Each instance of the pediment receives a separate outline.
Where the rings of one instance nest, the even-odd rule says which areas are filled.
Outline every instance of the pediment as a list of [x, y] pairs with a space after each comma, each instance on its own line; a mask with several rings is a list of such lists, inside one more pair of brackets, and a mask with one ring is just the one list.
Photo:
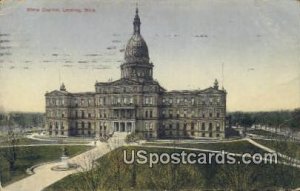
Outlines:
[[54, 90], [54, 91], [49, 92], [44, 95], [48, 96], [62, 96], [69, 95], [69, 93], [65, 91]]
[[201, 93], [217, 94], [223, 93], [226, 93], [222, 90], [216, 89], [212, 87], [209, 87], [209, 88], [202, 90]]

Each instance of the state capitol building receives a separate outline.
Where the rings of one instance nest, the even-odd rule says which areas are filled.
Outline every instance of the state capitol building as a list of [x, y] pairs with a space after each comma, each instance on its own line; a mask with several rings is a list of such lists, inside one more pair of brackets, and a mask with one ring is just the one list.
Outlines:
[[180, 91], [168, 91], [161, 86], [158, 81], [153, 80], [153, 64], [150, 60], [147, 45], [140, 32], [140, 26], [141, 24], [137, 8], [133, 23], [133, 35], [129, 40], [125, 50], [125, 57], [124, 61], [121, 65], [121, 78], [115, 81], [107, 82], [96, 82], [95, 87], [95, 92], [73, 93], [68, 92], [63, 83], [59, 90], [55, 90], [45, 94], [46, 102], [46, 127], [50, 136], [74, 136], [105, 137], [115, 132], [133, 132], [142, 134], [146, 138], [221, 138], [225, 138], [226, 100], [226, 91], [220, 88], [216, 79], [213, 86], [202, 90]]

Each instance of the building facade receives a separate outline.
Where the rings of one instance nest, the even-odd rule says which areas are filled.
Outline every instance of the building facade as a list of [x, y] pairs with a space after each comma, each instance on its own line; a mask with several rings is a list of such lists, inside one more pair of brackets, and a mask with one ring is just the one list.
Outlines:
[[125, 57], [124, 61], [121, 65], [121, 79], [109, 82], [97, 82], [95, 85], [95, 92], [71, 93], [67, 91], [63, 83], [59, 90], [55, 90], [45, 94], [46, 102], [46, 127], [50, 136], [77, 136], [104, 137], [115, 132], [131, 132], [140, 133], [146, 138], [225, 138], [226, 102], [226, 91], [220, 88], [216, 79], [213, 86], [203, 90], [183, 91], [166, 91], [157, 81], [153, 79], [153, 69], [154, 65], [150, 62], [147, 44], [141, 35], [140, 30], [141, 24], [137, 9], [133, 23], [133, 35], [129, 40], [125, 50]]

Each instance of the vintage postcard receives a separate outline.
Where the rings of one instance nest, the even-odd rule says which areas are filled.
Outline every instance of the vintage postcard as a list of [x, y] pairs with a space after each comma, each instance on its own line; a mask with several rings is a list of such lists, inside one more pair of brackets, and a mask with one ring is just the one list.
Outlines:
[[0, 191], [46, 191], [155, 190], [229, 190], [238, 191], [261, 190], [300, 190], [300, 0], [294, 0], [78, 0], [0, 0]]

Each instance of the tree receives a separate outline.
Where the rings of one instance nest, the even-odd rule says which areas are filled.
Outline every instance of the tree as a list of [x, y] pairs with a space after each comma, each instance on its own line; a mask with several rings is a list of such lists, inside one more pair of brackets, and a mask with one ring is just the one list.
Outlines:
[[257, 188], [256, 185], [256, 178], [255, 176], [257, 175], [251, 165], [240, 165], [236, 164], [234, 165], [223, 165], [219, 167], [219, 170], [217, 174], [216, 179], [219, 185], [222, 189], [229, 190], [254, 190]]
[[15, 164], [17, 160], [19, 148], [18, 146], [19, 142], [19, 136], [16, 132], [15, 133], [11, 127], [10, 121], [10, 117], [8, 115], [7, 118], [7, 123], [9, 128], [7, 136], [7, 148], [4, 149], [2, 153], [3, 156], [5, 160], [9, 163], [9, 167], [10, 171], [15, 171]]
[[291, 120], [290, 124], [291, 128], [297, 130], [295, 129], [300, 130], [300, 108], [298, 108], [296, 109], [292, 112], [292, 116], [293, 120]]
[[100, 189], [102, 181], [101, 183], [100, 178], [102, 168], [98, 165], [96, 161], [96, 157], [92, 154], [88, 155], [90, 156], [85, 157], [84, 162], [84, 166], [81, 166], [81, 170], [83, 171], [81, 174], [81, 178], [85, 181], [83, 182], [79, 181], [81, 185], [77, 185], [77, 189], [80, 190], [84, 191], [85, 190], [96, 191]]

